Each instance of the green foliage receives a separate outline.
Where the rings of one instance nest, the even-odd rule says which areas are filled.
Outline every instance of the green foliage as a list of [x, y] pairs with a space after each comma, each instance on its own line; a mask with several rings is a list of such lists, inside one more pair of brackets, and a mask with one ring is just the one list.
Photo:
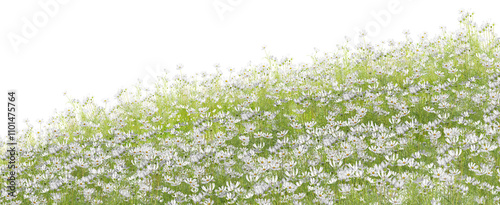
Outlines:
[[[493, 36], [493, 25], [472, 27], [472, 13], [462, 13], [461, 30], [432, 38], [423, 33], [416, 42], [409, 38], [399, 43], [388, 41], [384, 49], [368, 44], [360, 44], [355, 51], [346, 44], [336, 53], [313, 57], [313, 63], [296, 65], [286, 58], [280, 60], [266, 53], [267, 64], [250, 66], [226, 78], [220, 73], [191, 80], [178, 76], [171, 81], [164, 75], [153, 92], [146, 92], [140, 84], [133, 89], [120, 91], [116, 96], [117, 104], [100, 106], [90, 98], [80, 101], [70, 99], [72, 108], [52, 118], [43, 128], [37, 129], [32, 126], [21, 136], [18, 181], [29, 179], [31, 184], [17, 187], [21, 192], [14, 201], [54, 203], [53, 193], [62, 193], [60, 204], [112, 203], [117, 204], [163, 204], [176, 199], [191, 203], [198, 194], [204, 194], [202, 202], [215, 204], [238, 203], [254, 204], [258, 203], [289, 204], [295, 201], [307, 204], [329, 203], [354, 204], [366, 203], [393, 204], [428, 204], [436, 202], [452, 204], [498, 203], [499, 178], [498, 135], [498, 90], [499, 62], [498, 39]], [[228, 200], [227, 194], [237, 197], [236, 201]], [[112, 185], [112, 191], [106, 192], [106, 185]], [[291, 194], [287, 187], [296, 186]], [[213, 192], [204, 191], [212, 185]], [[286, 166], [293, 162], [297, 163], [291, 168]], [[247, 179], [259, 175], [256, 181]], [[207, 185], [204, 180], [214, 177]], [[1, 178], [0, 183], [6, 183], [6, 178]], [[87, 191], [92, 193], [90, 197], [85, 197]], [[7, 165], [5, 157], [0, 163]], [[1, 197], [0, 202], [10, 202]], [[1, 169], [4, 177], [7, 169]]]

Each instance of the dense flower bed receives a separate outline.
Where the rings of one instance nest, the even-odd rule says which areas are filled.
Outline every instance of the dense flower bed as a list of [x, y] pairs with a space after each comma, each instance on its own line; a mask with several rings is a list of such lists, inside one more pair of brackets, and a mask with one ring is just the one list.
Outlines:
[[252, 65], [238, 72], [228, 68], [230, 76], [201, 74], [194, 76], [176, 75], [171, 81], [165, 74], [154, 90], [149, 92], [139, 85], [134, 89], [120, 91], [116, 96], [117, 104], [98, 105], [91, 97], [81, 101], [70, 99], [74, 106], [39, 127], [33, 126], [21, 136], [20, 160], [16, 169], [18, 186], [16, 198], [8, 197], [6, 186], [7, 158], [3, 157], [0, 204], [311, 204], [498, 204], [500, 197], [500, 166], [498, 129], [500, 69], [499, 41], [494, 34], [492, 23], [478, 25], [472, 21], [472, 12], [460, 11], [460, 29], [452, 32], [444, 30], [434, 38], [423, 32], [415, 42], [409, 36], [410, 32], [405, 30], [406, 40], [399, 42], [391, 40], [379, 43], [344, 44], [334, 53], [315, 54], [311, 64], [293, 64], [290, 58], [280, 59], [267, 55], [268, 64]]

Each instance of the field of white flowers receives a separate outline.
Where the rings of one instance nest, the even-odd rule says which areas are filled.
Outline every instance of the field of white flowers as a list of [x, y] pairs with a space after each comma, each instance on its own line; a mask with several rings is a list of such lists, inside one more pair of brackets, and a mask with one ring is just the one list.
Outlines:
[[229, 70], [230, 75], [200, 73], [195, 76], [176, 75], [171, 81], [165, 74], [150, 93], [140, 85], [120, 91], [116, 96], [117, 105], [99, 105], [90, 97], [82, 101], [70, 99], [73, 107], [30, 129], [19, 136], [16, 198], [7, 196], [7, 153], [0, 159], [1, 185], [0, 204], [499, 204], [500, 192], [499, 122], [500, 82], [500, 41], [494, 34], [494, 26], [490, 23], [475, 24], [472, 12], [460, 11], [460, 30], [448, 31], [443, 26], [441, 34], [433, 37], [424, 32], [414, 41], [405, 30], [406, 40], [352, 45], [347, 41], [331, 53], [315, 53], [311, 64], [293, 64], [290, 58], [279, 59], [266, 53], [267, 64], [251, 65], [240, 71]]

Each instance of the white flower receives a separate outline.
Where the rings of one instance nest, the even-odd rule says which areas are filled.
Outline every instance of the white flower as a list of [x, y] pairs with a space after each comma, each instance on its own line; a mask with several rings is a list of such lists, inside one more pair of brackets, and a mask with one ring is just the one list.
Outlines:
[[180, 70], [185, 66], [182, 64], [178, 64], [176, 68], [176, 70]]
[[402, 204], [403, 202], [402, 197], [392, 197], [394, 198], [389, 198], [388, 200], [391, 204], [396, 205]]
[[485, 202], [485, 197], [483, 196], [481, 197], [475, 197], [474, 201], [475, 200], [478, 204], [484, 204]]
[[340, 192], [345, 195], [350, 193], [351, 189], [351, 185], [349, 184], [339, 184], [339, 192]]

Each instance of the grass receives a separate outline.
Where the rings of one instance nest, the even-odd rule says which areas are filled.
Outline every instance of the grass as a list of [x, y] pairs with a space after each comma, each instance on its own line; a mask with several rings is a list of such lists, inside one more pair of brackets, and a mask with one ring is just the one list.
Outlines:
[[[161, 204], [177, 202], [181, 204], [389, 204], [498, 204], [500, 161], [498, 147], [500, 140], [496, 132], [500, 125], [496, 120], [498, 110], [499, 42], [493, 32], [493, 24], [480, 31], [472, 25], [472, 13], [462, 12], [461, 30], [443, 33], [434, 39], [423, 34], [415, 41], [409, 38], [401, 42], [382, 42], [379, 47], [365, 43], [355, 50], [347, 43], [336, 52], [313, 55], [313, 64], [293, 64], [292, 59], [279, 59], [266, 53], [267, 63], [253, 65], [227, 77], [219, 73], [188, 78], [176, 76], [171, 80], [165, 75], [158, 81], [154, 90], [148, 93], [142, 85], [122, 90], [115, 96], [117, 103], [100, 105], [91, 97], [80, 101], [68, 98], [73, 107], [36, 126], [31, 126], [18, 136], [21, 150], [17, 163], [17, 198], [8, 200], [2, 193], [0, 203], [37, 204]], [[1, 158], [2, 184], [6, 183], [7, 159]]]

